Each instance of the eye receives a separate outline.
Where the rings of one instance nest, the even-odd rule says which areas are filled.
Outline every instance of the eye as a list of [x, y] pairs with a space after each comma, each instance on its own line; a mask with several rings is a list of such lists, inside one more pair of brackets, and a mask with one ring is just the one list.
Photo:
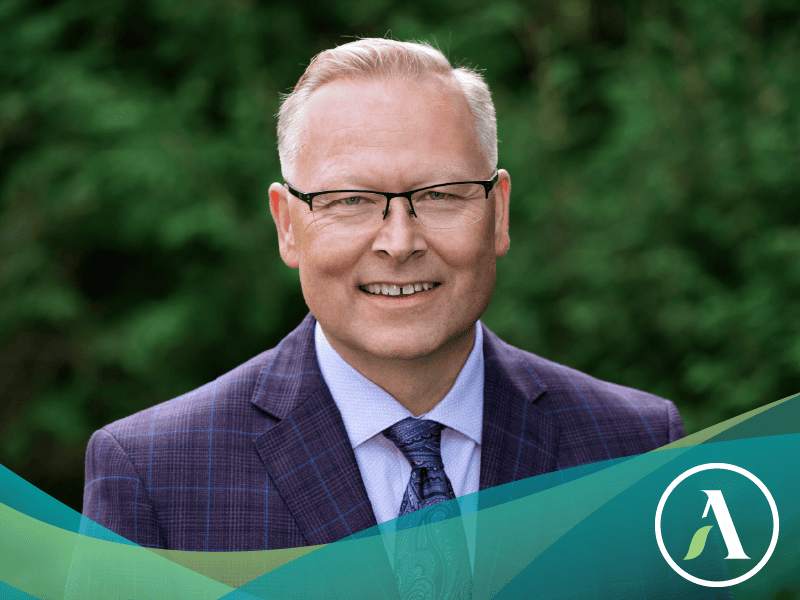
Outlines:
[[353, 197], [348, 197], [343, 199], [342, 201], [345, 205], [349, 206], [353, 206], [357, 205], [363, 201], [363, 198], [358, 196], [351, 196]]
[[434, 200], [442, 200], [446, 198], [448, 194], [444, 192], [438, 191], [430, 191], [429, 193], [429, 197]]

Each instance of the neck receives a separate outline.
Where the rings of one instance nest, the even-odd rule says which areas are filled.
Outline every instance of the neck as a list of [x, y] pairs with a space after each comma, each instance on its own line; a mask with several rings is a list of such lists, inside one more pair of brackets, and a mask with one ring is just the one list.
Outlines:
[[415, 416], [427, 413], [435, 407], [450, 391], [475, 345], [475, 324], [468, 331], [453, 339], [432, 354], [412, 359], [377, 359], [373, 356], [363, 357], [332, 339], [328, 339], [329, 343], [343, 359], [365, 377], [387, 392]]

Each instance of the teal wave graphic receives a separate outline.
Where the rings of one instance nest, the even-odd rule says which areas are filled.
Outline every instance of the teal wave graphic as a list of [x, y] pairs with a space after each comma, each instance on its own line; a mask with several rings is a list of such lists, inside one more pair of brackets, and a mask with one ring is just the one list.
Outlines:
[[36, 597], [26, 593], [4, 582], [0, 581], [0, 598], [7, 600], [37, 600]]
[[[800, 538], [800, 509], [795, 501], [800, 493], [800, 478], [786, 476], [795, 470], [792, 458], [800, 452], [800, 402], [793, 396], [647, 454], [587, 465], [501, 486], [460, 499], [464, 529], [475, 533], [473, 598], [523, 598], [662, 597], [666, 588], [670, 597], [707, 597], [709, 590], [680, 578], [664, 560], [655, 542], [653, 528], [655, 509], [664, 490], [678, 475], [699, 464], [718, 462], [736, 464], [758, 476], [772, 493], [781, 515], [781, 532], [776, 552], [759, 574], [735, 588], [737, 598], [768, 597], [800, 582], [800, 569], [791, 540]], [[6, 469], [0, 466], [0, 597], [17, 598], [245, 599], [262, 598], [396, 598], [392, 568], [384, 547], [394, 547], [394, 534], [375, 527], [330, 545], [273, 551], [220, 553], [162, 551], [139, 547], [63, 505]], [[665, 536], [676, 561], [682, 558], [700, 575], [725, 580], [733, 568], [709, 537], [712, 525], [695, 530], [707, 498], [687, 495], [673, 512], [680, 517]], [[738, 507], [733, 496], [727, 497], [742, 543], [756, 555], [761, 549], [765, 526], [758, 518], [758, 499]], [[449, 523], [444, 521], [441, 530], [431, 529], [432, 535], [442, 535]], [[468, 508], [472, 499], [477, 510]]]
[[40, 521], [67, 531], [91, 536], [96, 539], [102, 539], [120, 544], [131, 545], [135, 544], [116, 533], [98, 524], [77, 512], [36, 487], [4, 466], [0, 464], [0, 504]]

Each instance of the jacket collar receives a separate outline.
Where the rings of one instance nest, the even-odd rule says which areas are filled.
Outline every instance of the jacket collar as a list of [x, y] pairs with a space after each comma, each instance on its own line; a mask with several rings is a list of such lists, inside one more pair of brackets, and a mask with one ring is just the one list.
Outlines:
[[279, 420], [283, 420], [320, 388], [325, 386], [316, 357], [314, 341], [314, 329], [316, 321], [310, 312], [293, 331], [278, 344], [259, 374], [251, 401], [260, 409]]
[[480, 481], [479, 490], [483, 490], [557, 470], [557, 461], [559, 430], [556, 421], [538, 408], [537, 403], [546, 393], [547, 389], [530, 360], [530, 355], [504, 342], [484, 326], [484, 418], [482, 438]]
[[[340, 414], [321, 375], [314, 346], [314, 317], [310, 314], [277, 347], [257, 379], [252, 403], [279, 421], [254, 442], [277, 488], [310, 545], [329, 543], [377, 524]], [[535, 404], [547, 391], [526, 355], [505, 343], [483, 325], [484, 375], [484, 420], [482, 434], [480, 491], [555, 470], [557, 466], [558, 428], [553, 418], [543, 413]]]
[[321, 375], [315, 354], [313, 331], [315, 321], [310, 314], [277, 347], [270, 361], [258, 376], [252, 402], [279, 421], [255, 440], [255, 445], [274, 484], [310, 545], [330, 543], [377, 524], [355, 457], [339, 412]]

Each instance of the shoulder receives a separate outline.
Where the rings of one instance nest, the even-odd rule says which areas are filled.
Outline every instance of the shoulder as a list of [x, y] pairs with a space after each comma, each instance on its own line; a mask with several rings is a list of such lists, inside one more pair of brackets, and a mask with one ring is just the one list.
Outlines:
[[561, 412], [581, 408], [602, 412], [612, 409], [614, 413], [620, 417], [624, 415], [635, 420], [639, 419], [660, 421], [666, 418], [665, 410], [669, 401], [651, 393], [599, 379], [579, 370], [548, 360], [531, 353], [525, 353], [525, 360], [534, 366], [547, 390], [547, 396], [542, 400], [541, 409], [550, 412]]
[[146, 437], [149, 446], [151, 436], [172, 432], [195, 432], [199, 433], [239, 426], [249, 420], [245, 417], [258, 410], [250, 405], [261, 372], [265, 370], [276, 352], [276, 347], [260, 354], [210, 382], [174, 398], [154, 405], [103, 427], [101, 431], [111, 435], [118, 441], [127, 440], [126, 446], [137, 443], [137, 438]]
[[271, 414], [281, 416], [287, 409], [286, 405], [304, 395], [305, 391], [319, 386], [318, 377], [304, 377], [315, 371], [316, 357], [313, 347], [314, 318], [310, 314], [276, 346], [263, 352], [212, 381], [179, 396], [155, 405], [105, 426], [98, 434], [112, 435], [117, 440], [128, 440], [123, 446], [130, 448], [143, 444], [150, 446], [155, 437], [168, 433], [181, 435], [168, 437], [172, 439], [188, 440], [191, 434], [226, 432], [252, 433], [265, 431]]
[[564, 435], [596, 436], [605, 444], [615, 445], [614, 439], [628, 438], [643, 451], [664, 445], [685, 435], [678, 411], [671, 401], [647, 392], [602, 380], [585, 373], [507, 344], [484, 328], [485, 361], [496, 361], [499, 368], [525, 396], [535, 403], [537, 409], [554, 420]]
[[526, 396], [533, 399], [542, 396], [537, 403], [543, 411], [561, 411], [576, 407], [604, 408], [609, 407], [626, 407], [651, 412], [663, 409], [668, 401], [656, 395], [599, 379], [573, 368], [555, 362], [513, 346], [504, 341], [484, 327], [484, 342], [485, 361], [495, 361], [505, 374], [512, 379]]

